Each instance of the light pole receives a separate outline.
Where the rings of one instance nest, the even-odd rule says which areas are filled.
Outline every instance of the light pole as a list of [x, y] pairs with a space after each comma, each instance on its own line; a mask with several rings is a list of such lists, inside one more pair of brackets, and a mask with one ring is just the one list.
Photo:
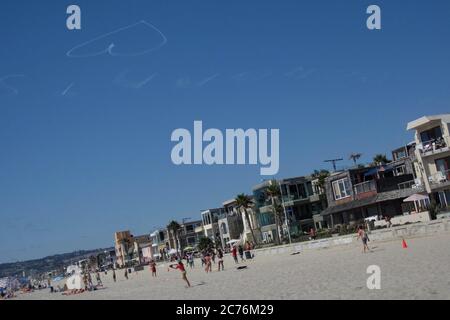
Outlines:
[[287, 229], [289, 241], [290, 245], [292, 243], [290, 231], [290, 227], [289, 227], [287, 214], [286, 209], [284, 202], [284, 200], [282, 192], [281, 184], [279, 183], [278, 183], [279, 185], [281, 201], [284, 212], [285, 218], [286, 229]]

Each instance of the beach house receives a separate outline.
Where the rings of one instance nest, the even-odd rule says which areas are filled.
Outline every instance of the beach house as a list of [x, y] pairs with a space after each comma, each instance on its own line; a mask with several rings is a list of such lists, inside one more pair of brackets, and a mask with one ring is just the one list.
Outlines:
[[267, 198], [266, 191], [268, 187], [277, 182], [274, 180], [266, 180], [252, 187], [254, 203], [254, 208], [258, 225], [260, 230], [261, 239], [260, 240], [264, 243], [270, 243], [275, 242], [278, 236], [277, 227], [274, 214], [273, 207], [271, 201]]
[[202, 226], [202, 220], [197, 220], [193, 221], [186, 221], [184, 222], [180, 225], [181, 229], [179, 233], [179, 234], [181, 249], [183, 249], [187, 247], [191, 247], [195, 248], [198, 244], [201, 237], [204, 236], [203, 230], [199, 230], [198, 228]]
[[219, 224], [219, 219], [223, 218], [225, 213], [224, 208], [214, 208], [212, 209], [202, 210], [201, 213], [203, 230], [204, 232], [204, 237], [209, 238], [216, 243], [221, 243], [220, 237]]
[[426, 190], [435, 204], [442, 209], [448, 209], [450, 205], [450, 114], [441, 114], [443, 115], [424, 116], [408, 123], [407, 130], [415, 130], [415, 162], [417, 174], [422, 180]]
[[315, 221], [321, 228], [324, 223], [320, 215], [322, 211], [326, 206], [325, 198], [320, 196], [323, 192], [317, 187], [316, 179], [310, 176], [306, 177], [296, 177], [283, 179], [278, 181], [281, 188], [281, 196], [282, 202], [286, 215], [291, 235], [299, 235], [304, 232], [308, 232], [311, 228], [315, 228]]
[[414, 148], [407, 147], [394, 150], [394, 162], [373, 164], [366, 166], [358, 166], [345, 170], [333, 172], [326, 179], [325, 187], [328, 206], [321, 214], [329, 227], [340, 225], [356, 224], [369, 217], [380, 217], [401, 215], [409, 209], [403, 200], [412, 195], [424, 191], [422, 184], [416, 175], [413, 164], [414, 156]]

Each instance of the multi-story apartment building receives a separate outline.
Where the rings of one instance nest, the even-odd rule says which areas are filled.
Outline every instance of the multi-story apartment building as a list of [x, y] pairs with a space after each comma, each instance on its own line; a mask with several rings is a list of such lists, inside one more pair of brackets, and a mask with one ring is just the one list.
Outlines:
[[277, 182], [274, 180], [267, 180], [253, 187], [253, 197], [255, 205], [254, 208], [258, 225], [260, 230], [261, 238], [262, 242], [267, 243], [275, 242], [278, 238], [277, 224], [276, 226], [275, 216], [273, 212], [273, 207], [271, 202], [266, 196], [266, 191], [268, 187]]
[[167, 230], [161, 229], [157, 230], [156, 230], [150, 234], [152, 251], [152, 255], [154, 259], [160, 260], [165, 258], [164, 256], [164, 252], [167, 248], [168, 242], [167, 243], [168, 237], [168, 235]]
[[426, 191], [430, 194], [432, 201], [441, 207], [450, 207], [450, 114], [442, 114], [444, 115], [425, 116], [408, 123], [407, 130], [415, 130], [415, 162], [417, 175], [421, 178], [425, 186]]
[[128, 231], [121, 231], [115, 233], [115, 247], [116, 255], [117, 261], [116, 259], [117, 264], [121, 267], [134, 263], [139, 263], [140, 261], [139, 252], [136, 248], [135, 244], [135, 240], [132, 234]]
[[[316, 179], [309, 177], [295, 177], [281, 180], [278, 181], [281, 188], [282, 203], [285, 210], [289, 228], [291, 235], [299, 235], [303, 232], [308, 232], [311, 228], [315, 227], [313, 216], [319, 215], [326, 205], [324, 202], [324, 197], [321, 197], [321, 191], [317, 186]], [[322, 225], [322, 219], [317, 219], [320, 225]]]
[[[239, 208], [235, 199], [231, 199], [222, 203], [225, 211], [228, 218], [226, 219], [228, 232], [227, 233], [222, 230], [220, 230], [224, 237], [228, 239], [225, 243], [229, 241], [229, 240], [242, 238], [245, 241], [255, 242], [259, 242], [261, 237], [260, 236], [259, 229], [254, 208], [250, 207], [246, 209], [248, 218], [248, 222], [243, 208]], [[253, 197], [250, 198], [253, 200]]]
[[218, 223], [219, 219], [223, 218], [225, 212], [224, 208], [212, 208], [214, 209], [209, 209], [201, 211], [202, 220], [202, 224], [205, 237], [209, 238], [216, 243], [220, 243], [220, 232]]
[[181, 227], [179, 234], [181, 249], [183, 249], [189, 246], [192, 247], [196, 247], [198, 244], [199, 240], [203, 235], [204, 237], [204, 233], [196, 232], [196, 229], [201, 226], [202, 226], [202, 220], [197, 220], [195, 221], [188, 221], [184, 222], [180, 225]]
[[[365, 167], [358, 167], [343, 171], [333, 172], [326, 180], [326, 192], [328, 208], [322, 211], [322, 215], [330, 228], [336, 225], [360, 223], [365, 217], [375, 216], [393, 216], [403, 214], [403, 200], [415, 193], [423, 191], [423, 187], [418, 183], [414, 172], [412, 159], [407, 152], [402, 156], [398, 155], [397, 160], [383, 165], [373, 165]], [[398, 148], [395, 152], [398, 154]]]
[[150, 234], [145, 234], [147, 235], [141, 235], [133, 237], [134, 241], [134, 250], [136, 251], [139, 258], [139, 263], [145, 263], [149, 262], [152, 258], [152, 252], [151, 248], [152, 248], [151, 238]]

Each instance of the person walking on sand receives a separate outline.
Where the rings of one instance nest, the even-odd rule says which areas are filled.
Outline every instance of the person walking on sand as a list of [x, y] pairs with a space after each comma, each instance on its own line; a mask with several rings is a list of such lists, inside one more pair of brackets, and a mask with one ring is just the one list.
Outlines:
[[206, 253], [205, 258], [205, 265], [206, 265], [205, 269], [206, 273], [211, 272], [212, 272], [212, 270], [211, 255], [208, 253]]
[[127, 280], [128, 280], [128, 270], [129, 269], [125, 268], [125, 272], [124, 275]]
[[103, 286], [101, 279], [99, 270], [97, 268], [96, 272], [96, 276], [97, 286]]
[[187, 284], [189, 288], [191, 286], [189, 280], [187, 279], [186, 272], [184, 265], [181, 260], [178, 260], [178, 263], [176, 264], [169, 265], [170, 268], [175, 269], [179, 269], [182, 274], [182, 278]]
[[367, 251], [365, 250], [370, 251], [369, 247], [368, 247], [367, 243], [369, 240], [369, 238], [366, 232], [363, 227], [364, 226], [359, 226], [358, 228], [357, 235], [357, 239], [361, 238], [363, 245], [363, 253], [364, 253]]
[[113, 271], [113, 280], [115, 283], [117, 279], [116, 278], [116, 273], [114, 267], [112, 271]]
[[239, 245], [238, 247], [238, 251], [241, 261], [241, 262], [245, 261], [244, 256], [244, 251], [242, 245]]
[[219, 248], [217, 253], [218, 261], [218, 271], [221, 271], [221, 267], [222, 267], [222, 271], [224, 271], [224, 270], [223, 253], [221, 249]]
[[314, 228], [311, 228], [310, 231], [310, 236], [311, 240], [316, 240], [317, 234], [316, 236], [316, 232]]
[[232, 256], [236, 264], [238, 263], [237, 252], [237, 250], [236, 246], [233, 246], [231, 253]]
[[150, 269], [152, 273], [152, 277], [156, 277], [156, 264], [154, 260], [151, 260], [150, 265]]

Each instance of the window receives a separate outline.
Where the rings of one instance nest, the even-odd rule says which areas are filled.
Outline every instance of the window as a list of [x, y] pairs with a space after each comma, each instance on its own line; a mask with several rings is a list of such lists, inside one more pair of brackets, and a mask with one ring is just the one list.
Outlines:
[[397, 160], [402, 159], [407, 157], [407, 155], [406, 150], [401, 150], [393, 152], [394, 160], [394, 161]]
[[301, 199], [308, 197], [307, 196], [306, 189], [304, 184], [298, 184], [297, 187], [298, 185], [299, 195]]
[[344, 179], [337, 180], [332, 182], [332, 184], [335, 200], [337, 200], [345, 198], [351, 196], [350, 185], [348, 178], [344, 178]]
[[424, 131], [420, 133], [422, 143], [426, 142], [433, 141], [439, 138], [442, 138], [442, 131], [440, 126], [438, 126], [431, 129]]
[[395, 175], [397, 176], [404, 175], [406, 173], [406, 169], [405, 165], [402, 165], [395, 168]]

